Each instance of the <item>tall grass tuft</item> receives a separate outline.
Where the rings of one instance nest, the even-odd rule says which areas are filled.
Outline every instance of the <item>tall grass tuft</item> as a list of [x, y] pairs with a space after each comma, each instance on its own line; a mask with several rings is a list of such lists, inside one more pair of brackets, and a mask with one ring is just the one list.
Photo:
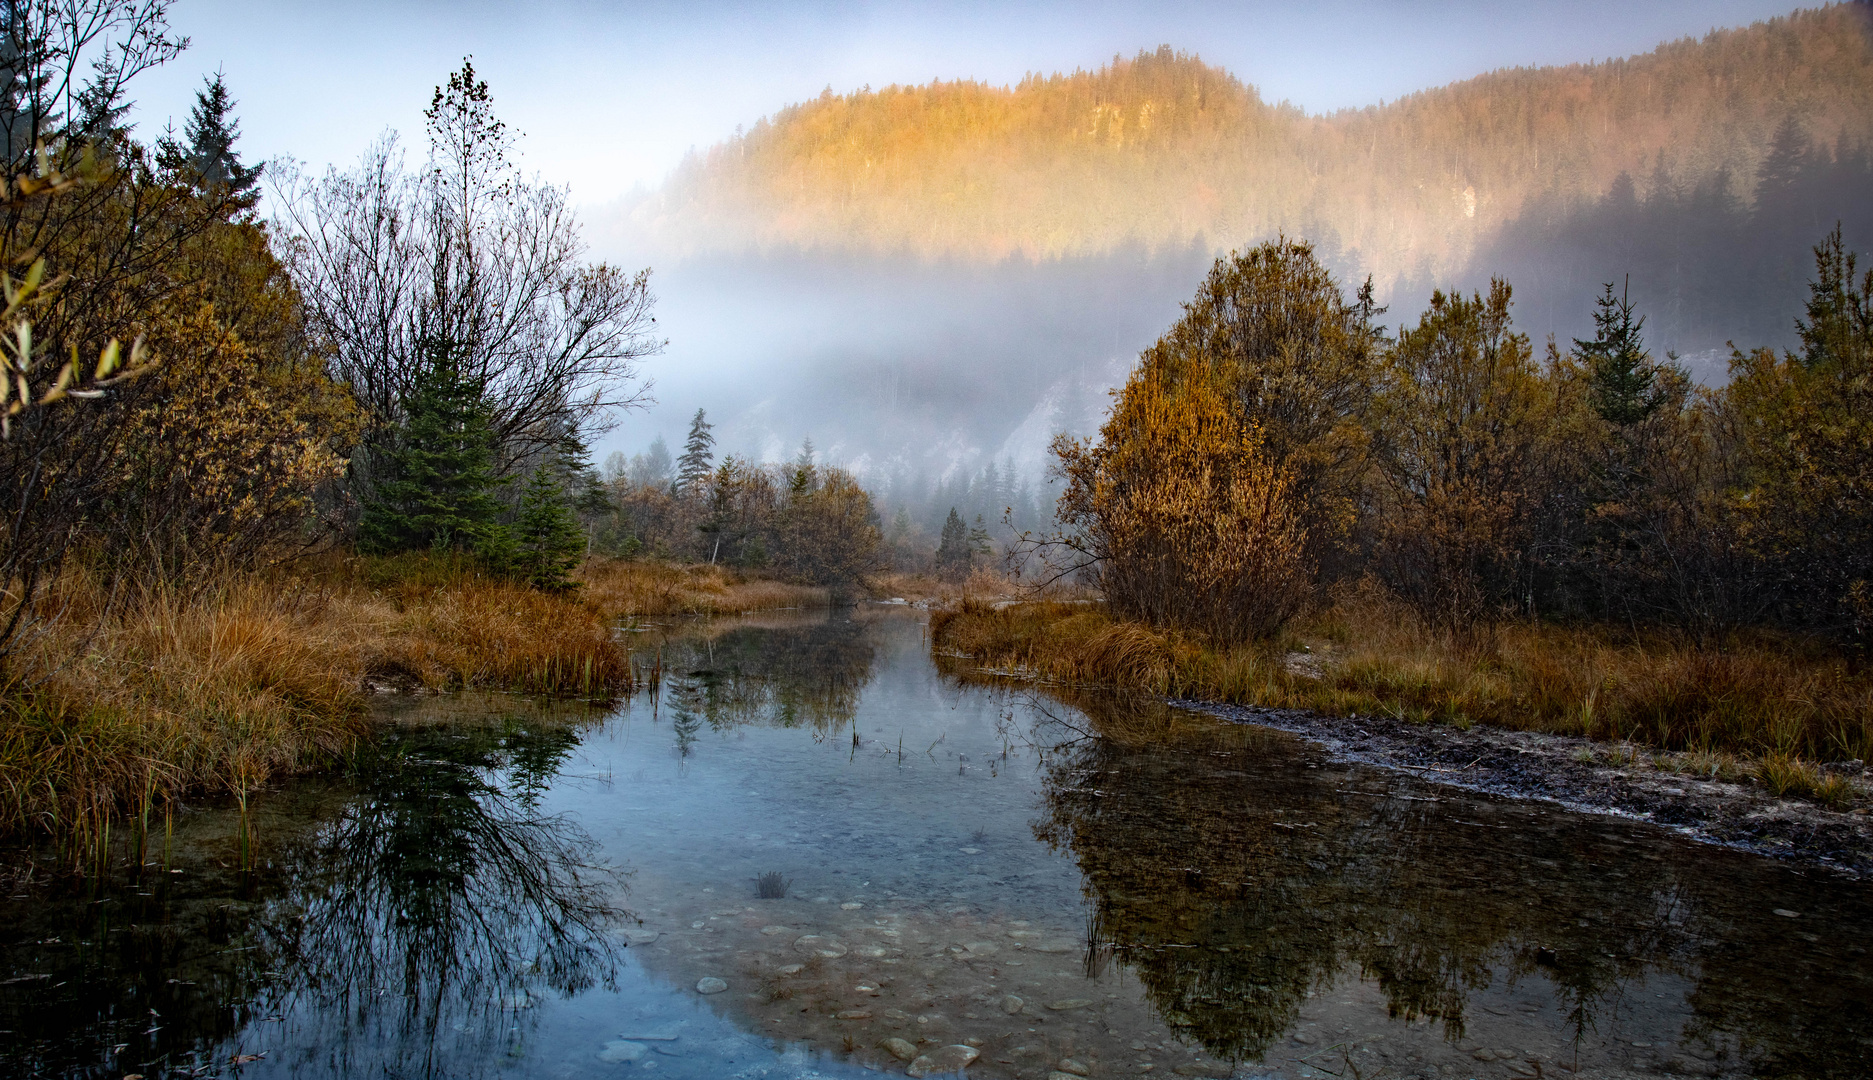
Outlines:
[[632, 687], [632, 671], [604, 608], [576, 595], [552, 594], [483, 574], [469, 561], [444, 555], [367, 559], [332, 555], [283, 571], [233, 576], [183, 589], [153, 587], [127, 597], [107, 597], [81, 567], [70, 571], [43, 596], [44, 632], [15, 659], [0, 687], [0, 833], [42, 832], [88, 852], [120, 818], [146, 829], [152, 813], [192, 793], [243, 795], [277, 775], [326, 763], [366, 732], [365, 705], [372, 680], [439, 690], [478, 687], [609, 698]]

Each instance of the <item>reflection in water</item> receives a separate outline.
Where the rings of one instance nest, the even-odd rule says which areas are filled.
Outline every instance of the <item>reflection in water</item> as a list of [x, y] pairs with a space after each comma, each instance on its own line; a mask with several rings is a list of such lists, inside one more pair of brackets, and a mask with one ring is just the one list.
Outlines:
[[[593, 844], [570, 820], [537, 812], [538, 797], [577, 739], [565, 724], [531, 720], [397, 729], [380, 744], [362, 750], [343, 776], [259, 824], [262, 863], [230, 883], [225, 849], [231, 814], [206, 813], [181, 840], [177, 882], [95, 881], [78, 884], [83, 894], [44, 898], [34, 909], [43, 921], [27, 930], [36, 953], [9, 947], [9, 966], [63, 969], [45, 979], [11, 984], [5, 1026], [42, 1033], [33, 1043], [0, 1050], [0, 1062], [18, 1075], [124, 1075], [276, 1056], [292, 1045], [294, 1074], [410, 1076], [467, 1075], [494, 1067], [522, 1032], [521, 1017], [539, 992], [570, 994], [611, 981], [617, 960], [603, 930], [615, 916], [616, 880], [592, 863]], [[240, 903], [212, 902], [231, 891], [246, 894]]]
[[307, 870], [272, 921], [280, 956], [290, 957], [300, 978], [282, 1012], [308, 1011], [326, 1037], [327, 1064], [337, 1073], [460, 1074], [469, 1063], [496, 1059], [517, 1041], [517, 1021], [542, 989], [568, 996], [612, 979], [616, 962], [603, 931], [616, 913], [608, 903], [616, 884], [592, 863], [593, 843], [572, 821], [537, 813], [538, 796], [577, 741], [568, 728], [531, 729], [510, 723], [498, 729], [428, 728], [400, 732], [362, 753], [354, 770], [365, 790], [320, 831], [302, 864]]
[[1565, 1011], [1576, 1042], [1626, 1021], [1646, 983], [1692, 982], [1695, 1018], [1681, 1038], [1703, 1060], [1739, 1055], [1763, 1075], [1856, 1076], [1873, 1051], [1867, 977], [1826, 979], [1813, 943], [1788, 933], [1741, 948], [1725, 914], [1738, 899], [1725, 891], [1727, 853], [1704, 849], [1711, 873], [1699, 874], [1612, 836], [1595, 836], [1573, 818], [1541, 828], [1538, 809], [1510, 807], [1490, 821], [1488, 803], [1471, 804], [1474, 821], [1453, 819], [1432, 789], [1372, 771], [1343, 773], [1332, 787], [1296, 741], [1259, 729], [1218, 725], [1143, 702], [1087, 697], [1073, 701], [1091, 720], [1092, 734], [1057, 725], [1037, 835], [1078, 859], [1091, 901], [1088, 964], [1113, 956], [1131, 969], [1164, 1017], [1223, 1058], [1260, 1061], [1293, 1027], [1306, 1002], [1353, 970], [1378, 985], [1393, 1019], [1436, 1018], [1450, 1040], [1463, 1039], [1477, 996], [1493, 986], [1542, 993]]
[[721, 632], [674, 640], [665, 645], [664, 663], [672, 674], [666, 687], [679, 754], [687, 757], [703, 722], [716, 732], [751, 723], [767, 723], [786, 728], [807, 726], [820, 739], [846, 728], [854, 718], [863, 689], [871, 679], [876, 649], [863, 624], [841, 609], [828, 618], [780, 631], [749, 624], [734, 625]]

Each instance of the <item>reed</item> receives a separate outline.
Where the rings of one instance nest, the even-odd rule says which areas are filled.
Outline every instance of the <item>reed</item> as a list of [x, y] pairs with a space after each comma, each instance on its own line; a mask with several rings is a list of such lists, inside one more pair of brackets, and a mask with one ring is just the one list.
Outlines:
[[577, 594], [551, 594], [483, 574], [469, 561], [445, 556], [369, 559], [331, 555], [282, 571], [240, 575], [183, 589], [153, 587], [113, 601], [81, 567], [66, 574], [42, 600], [45, 630], [15, 662], [0, 689], [0, 833], [51, 834], [75, 853], [93, 851], [117, 820], [145, 829], [152, 815], [193, 794], [242, 796], [277, 775], [322, 766], [367, 732], [366, 701], [374, 683], [437, 690], [475, 687], [610, 698], [632, 686], [630, 663], [604, 608]]
[[576, 575], [586, 604], [613, 617], [734, 614], [788, 608], [824, 608], [831, 604], [828, 589], [750, 576], [728, 568], [704, 564], [684, 565], [660, 561], [593, 558]]

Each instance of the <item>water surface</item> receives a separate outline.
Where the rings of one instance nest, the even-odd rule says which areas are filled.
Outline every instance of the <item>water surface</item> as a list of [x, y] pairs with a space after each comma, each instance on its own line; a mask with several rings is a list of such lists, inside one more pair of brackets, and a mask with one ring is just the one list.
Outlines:
[[[238, 806], [197, 807], [118, 839], [109, 866], [75, 876], [55, 852], [16, 852], [0, 936], [0, 1071], [15, 1076], [806, 1077], [905, 1071], [881, 1043], [896, 1037], [923, 1054], [962, 1044], [978, 1050], [969, 1076], [1042, 1078], [1063, 1067], [1110, 1076], [1517, 1077], [1659, 1075], [1864, 1076], [1873, 1057], [1868, 887], [1682, 839], [1647, 826], [1452, 791], [1368, 767], [1337, 764], [1293, 737], [1112, 696], [1043, 695], [939, 672], [915, 613], [871, 607], [848, 613], [717, 621], [632, 636], [657, 687], [609, 707], [483, 695], [398, 698], [382, 708], [382, 737], [334, 774], [290, 782]], [[785, 881], [785, 898], [759, 898], [758, 877]]]

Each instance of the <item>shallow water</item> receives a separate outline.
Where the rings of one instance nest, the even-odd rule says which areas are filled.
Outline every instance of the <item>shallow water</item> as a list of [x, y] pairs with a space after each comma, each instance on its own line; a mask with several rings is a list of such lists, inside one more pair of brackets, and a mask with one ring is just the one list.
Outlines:
[[[659, 686], [611, 709], [498, 696], [398, 699], [384, 707], [384, 737], [338, 774], [300, 780], [234, 805], [190, 810], [117, 841], [111, 866], [82, 876], [55, 872], [57, 852], [17, 853], [0, 932], [0, 1074], [12, 1076], [254, 1076], [807, 1077], [905, 1071], [884, 1041], [939, 1070], [970, 1046], [969, 1076], [1234, 1076], [1459, 1077], [1681, 1075], [1861, 1076], [1873, 1055], [1869, 887], [1684, 840], [1650, 827], [1451, 791], [1378, 770], [1333, 763], [1293, 737], [1112, 697], [1046, 697], [939, 673], [914, 612], [866, 607], [857, 613], [704, 623], [633, 638]], [[785, 898], [757, 897], [765, 873], [787, 883]]]

